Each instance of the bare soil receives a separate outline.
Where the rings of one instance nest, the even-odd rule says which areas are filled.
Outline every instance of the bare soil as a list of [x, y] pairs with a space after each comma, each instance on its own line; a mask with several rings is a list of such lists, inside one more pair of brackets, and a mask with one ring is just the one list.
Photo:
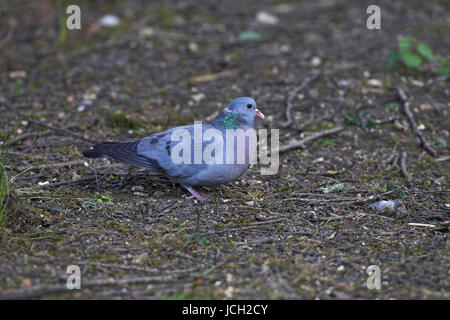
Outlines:
[[[411, 36], [429, 46], [437, 58], [450, 58], [450, 3], [446, 1], [381, 1], [381, 30], [366, 29], [368, 1], [241, 1], [232, 3], [197, 0], [155, 2], [145, 1], [77, 1], [82, 11], [82, 30], [64, 31], [57, 19], [65, 19], [64, 9], [57, 8], [58, 1], [10, 1], [0, 3], [0, 141], [10, 146], [2, 155], [13, 183], [7, 200], [7, 227], [0, 245], [0, 298], [115, 299], [345, 299], [449, 299], [449, 287], [449, 129], [450, 93], [449, 78], [437, 76], [437, 61], [413, 70], [399, 64], [389, 72], [384, 65], [399, 36]], [[279, 128], [282, 146], [320, 131], [343, 125], [343, 131], [308, 142], [305, 149], [294, 149], [281, 153], [278, 175], [262, 176], [257, 165], [240, 180], [210, 190], [213, 200], [203, 203], [185, 199], [188, 192], [161, 176], [113, 160], [83, 159], [81, 151], [97, 141], [128, 141], [176, 126], [212, 118], [229, 100], [239, 96], [252, 96], [269, 119], [255, 122], [258, 128]], [[437, 155], [427, 152], [415, 134], [398, 93], [399, 86], [405, 93], [418, 129]], [[82, 290], [66, 290], [67, 266], [77, 265], [81, 267]], [[367, 266], [378, 265], [381, 271], [381, 290], [367, 289]], [[292, 123], [284, 128], [286, 102], [302, 81], [321, 74], [290, 99]], [[397, 200], [400, 205], [393, 211], [377, 211], [370, 207], [376, 200]], [[96, 24], [106, 13], [120, 17], [120, 25], [107, 29]], [[277, 16], [278, 24], [264, 24], [256, 20], [258, 10]]]

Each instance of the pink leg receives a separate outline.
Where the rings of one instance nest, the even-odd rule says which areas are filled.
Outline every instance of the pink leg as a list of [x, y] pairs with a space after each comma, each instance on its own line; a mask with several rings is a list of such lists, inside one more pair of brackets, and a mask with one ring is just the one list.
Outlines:
[[209, 196], [205, 193], [201, 191], [197, 188], [190, 186], [184, 186], [192, 195], [188, 197], [187, 198], [187, 199], [191, 199], [194, 197], [200, 201], [204, 201], [209, 199]]

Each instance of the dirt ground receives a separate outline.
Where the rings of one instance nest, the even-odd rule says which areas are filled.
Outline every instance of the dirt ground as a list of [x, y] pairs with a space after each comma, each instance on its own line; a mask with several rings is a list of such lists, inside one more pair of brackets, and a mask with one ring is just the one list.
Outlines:
[[[392, 70], [386, 70], [386, 62], [400, 36], [410, 36], [432, 48], [434, 57], [450, 59], [450, 3], [446, 1], [381, 1], [381, 30], [368, 30], [366, 25], [368, 1], [321, 0], [315, 1], [252, 1], [218, 2], [193, 0], [157, 2], [143, 1], [75, 1], [81, 8], [82, 30], [65, 30], [65, 1], [12, 1], [0, 3], [0, 137], [4, 150], [2, 155], [12, 182], [10, 195], [5, 199], [7, 224], [0, 245], [0, 298], [113, 299], [450, 299], [449, 266], [449, 128], [450, 94], [449, 77], [438, 77], [436, 61], [412, 69], [398, 63]], [[81, 151], [96, 142], [131, 140], [196, 120], [211, 119], [230, 99], [241, 96], [253, 96], [268, 119], [255, 121], [258, 128], [279, 129], [281, 146], [342, 124], [342, 131], [307, 142], [306, 147], [281, 152], [279, 174], [263, 177], [257, 164], [242, 179], [211, 190], [212, 201], [200, 203], [186, 199], [187, 191], [163, 177], [113, 160], [83, 158]], [[76, 264], [81, 270], [81, 290], [66, 289], [67, 266]], [[367, 288], [369, 265], [380, 266], [381, 290]], [[402, 88], [425, 145], [421, 143], [405, 110], [397, 88]], [[396, 210], [374, 210], [370, 205], [379, 200], [396, 200]], [[120, 19], [118, 26], [100, 26], [99, 20], [109, 13]], [[292, 122], [283, 128], [287, 100], [291, 103]], [[306, 78], [312, 81], [299, 88]]]

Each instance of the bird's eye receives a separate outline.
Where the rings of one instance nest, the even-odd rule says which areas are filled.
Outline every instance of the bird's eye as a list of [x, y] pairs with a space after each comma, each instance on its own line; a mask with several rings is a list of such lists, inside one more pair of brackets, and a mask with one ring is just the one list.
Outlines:
[[252, 108], [252, 104], [248, 104], [247, 107], [247, 108], [251, 109]]

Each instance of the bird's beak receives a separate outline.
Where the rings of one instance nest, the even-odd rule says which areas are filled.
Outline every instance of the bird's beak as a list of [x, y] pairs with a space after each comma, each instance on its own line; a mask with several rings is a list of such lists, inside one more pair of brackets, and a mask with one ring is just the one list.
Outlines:
[[265, 117], [264, 114], [257, 109], [254, 111], [256, 111], [256, 115], [262, 119], [266, 118]]

